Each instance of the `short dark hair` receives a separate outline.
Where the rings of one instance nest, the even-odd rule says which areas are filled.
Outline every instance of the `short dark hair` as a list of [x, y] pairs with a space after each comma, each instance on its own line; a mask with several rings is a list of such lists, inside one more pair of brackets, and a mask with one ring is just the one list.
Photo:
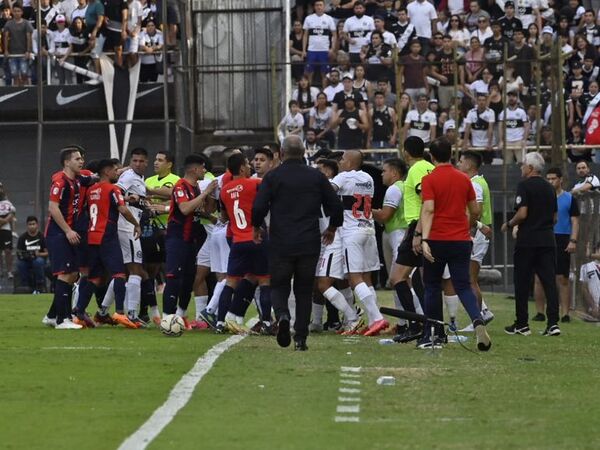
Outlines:
[[374, 93], [374, 97], [379, 96], [384, 96], [385, 94], [381, 91], [375, 91]]
[[173, 163], [174, 166], [175, 162], [175, 157], [173, 153], [169, 151], [165, 150], [161, 150], [157, 152], [157, 154], [161, 154], [165, 156], [165, 159], [169, 162]]
[[273, 160], [274, 156], [273, 157], [273, 153], [270, 149], [266, 148], [258, 147], [260, 148], [256, 148], [254, 152], [254, 156], [256, 156], [258, 154], [262, 154], [266, 156], [268, 160]]
[[108, 159], [103, 159], [98, 162], [97, 168], [97, 172], [100, 176], [105, 169], [114, 167], [116, 164], [114, 160]]
[[17, 3], [13, 4], [12, 8], [15, 9], [13, 8], [18, 8], [22, 10], [23, 12], [23, 7], [21, 3], [15, 2]]
[[317, 160], [317, 164], [323, 165], [325, 167], [331, 170], [334, 176], [337, 176], [339, 172], [339, 167], [337, 161], [330, 159], [324, 159], [326, 158]]
[[234, 153], [228, 158], [227, 163], [227, 168], [231, 173], [231, 174], [235, 176], [240, 174], [241, 168], [247, 160], [246, 156], [242, 153]]
[[26, 223], [33, 222], [39, 223], [39, 222], [36, 216], [28, 216], [26, 220]]
[[478, 168], [482, 165], [483, 159], [480, 153], [473, 151], [468, 151], [470, 150], [462, 152], [461, 156], [465, 159], [466, 159], [474, 163], [477, 168]]
[[85, 152], [84, 148], [78, 145], [73, 144], [62, 148], [60, 151], [60, 164], [64, 166], [64, 163], [72, 158], [72, 154], [78, 152], [83, 155]]
[[562, 170], [558, 167], [553, 167], [549, 169], [548, 170], [546, 174], [553, 174], [557, 176], [558, 178], [562, 178], [563, 174], [562, 175]]
[[141, 155], [146, 157], [147, 159], [148, 155], [148, 151], [145, 148], [141, 147], [136, 147], [131, 151], [131, 155]]
[[449, 162], [451, 158], [452, 148], [450, 141], [445, 137], [440, 137], [431, 142], [429, 149], [430, 153], [437, 163], [444, 163]]
[[416, 158], [422, 158], [424, 154], [424, 141], [417, 136], [410, 136], [405, 140], [404, 145], [404, 149], [411, 157]]
[[405, 176], [407, 172], [407, 167], [406, 163], [402, 160], [398, 158], [391, 158], [384, 160], [383, 164], [391, 167], [398, 171], [401, 177]]
[[184, 170], [189, 170], [190, 166], [197, 165], [201, 165], [205, 166], [206, 165], [206, 161], [205, 157], [199, 154], [193, 153], [189, 155], [184, 159]]
[[116, 165], [121, 165], [121, 162], [119, 158], [110, 158], [110, 162], [111, 161]]

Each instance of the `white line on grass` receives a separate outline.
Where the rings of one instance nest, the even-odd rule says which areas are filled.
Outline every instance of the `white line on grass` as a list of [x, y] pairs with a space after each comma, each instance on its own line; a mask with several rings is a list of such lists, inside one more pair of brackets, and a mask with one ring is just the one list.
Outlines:
[[340, 367], [341, 372], [352, 372], [357, 373], [361, 371], [361, 367], [355, 367], [341, 366], [341, 369]]
[[345, 394], [359, 394], [361, 391], [361, 389], [351, 388], [339, 388], [338, 392]]
[[54, 347], [42, 347], [42, 350], [108, 350], [113, 350], [113, 349], [109, 347], [95, 346], [90, 346], [86, 347], [82, 346], [75, 347], [73, 346], [56, 346]]
[[[334, 415], [334, 422], [349, 422], [354, 423], [359, 422], [360, 404], [361, 400], [360, 395], [361, 390], [357, 388], [350, 388], [340, 387], [338, 392], [345, 394], [356, 394], [352, 397], [338, 396], [338, 404], [336, 408], [336, 414], [349, 414], [347, 415]], [[356, 367], [340, 366], [340, 383], [348, 385], [361, 385], [361, 381], [355, 379], [361, 377], [361, 367]], [[348, 402], [355, 403], [350, 405], [349, 406]]]
[[358, 397], [347, 397], [339, 396], [338, 399], [339, 402], [360, 402], [362, 398]]
[[361, 383], [360, 381], [352, 380], [341, 379], [340, 382], [341, 384], [356, 385], [360, 385]]
[[338, 413], [359, 413], [360, 411], [360, 405], [356, 404], [358, 405], [338, 405], [336, 409], [337, 414]]
[[359, 374], [343, 372], [339, 374], [341, 375], [340, 376], [344, 378], [360, 378], [361, 375]]
[[141, 450], [146, 448], [161, 432], [173, 419], [178, 412], [185, 406], [190, 399], [196, 386], [200, 381], [210, 370], [218, 358], [226, 351], [234, 345], [243, 340], [245, 336], [235, 335], [213, 346], [202, 356], [197, 360], [193, 368], [181, 378], [168, 395], [167, 399], [152, 415], [141, 427], [124, 441], [119, 448], [119, 450]]

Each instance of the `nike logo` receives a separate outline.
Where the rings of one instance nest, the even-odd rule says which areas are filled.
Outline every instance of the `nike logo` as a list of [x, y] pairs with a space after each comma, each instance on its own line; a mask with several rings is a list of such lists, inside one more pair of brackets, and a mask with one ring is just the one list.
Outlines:
[[31, 241], [25, 240], [25, 246], [30, 246], [39, 242], [39, 239], [38, 239]]
[[29, 90], [25, 89], [14, 93], [3, 95], [5, 96], [0, 96], [0, 103], [1, 103], [23, 93], [27, 92]]
[[141, 92], [136, 95], [136, 99], [139, 99], [144, 96], [159, 89], [161, 89], [164, 87], [162, 86], [158, 86], [142, 92]]
[[99, 89], [95, 89], [90, 91], [84, 92], [70, 96], [66, 97], [62, 95], [62, 88], [57, 95], [56, 100], [56, 101], [59, 106], [63, 106], [71, 103], [91, 94], [97, 91]]

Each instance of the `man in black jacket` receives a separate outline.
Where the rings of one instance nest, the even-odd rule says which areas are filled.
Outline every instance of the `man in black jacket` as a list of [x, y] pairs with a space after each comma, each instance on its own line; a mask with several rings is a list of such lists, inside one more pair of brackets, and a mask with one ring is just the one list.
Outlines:
[[[333, 241], [335, 229], [343, 224], [343, 207], [326, 177], [316, 169], [306, 166], [303, 159], [305, 151], [301, 139], [297, 136], [289, 136], [282, 142], [283, 164], [270, 172], [263, 179], [253, 206], [252, 224], [262, 224], [267, 214], [271, 214], [269, 236], [271, 287], [272, 302], [279, 325], [277, 341], [280, 346], [287, 347], [291, 344], [288, 300], [291, 289], [291, 279], [294, 278], [294, 293], [296, 298], [295, 343], [295, 350], [307, 350], [306, 341], [310, 319], [312, 292], [321, 243], [321, 236], [319, 228], [319, 220], [322, 206], [326, 215], [330, 217], [330, 225], [322, 236], [323, 242], [329, 243]], [[261, 241], [260, 227], [254, 227], [255, 241]]]

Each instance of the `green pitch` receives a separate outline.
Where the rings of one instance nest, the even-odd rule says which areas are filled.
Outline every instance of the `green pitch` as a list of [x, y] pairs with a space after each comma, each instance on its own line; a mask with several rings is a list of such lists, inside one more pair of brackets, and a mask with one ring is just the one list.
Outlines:
[[[339, 336], [323, 334], [309, 337], [309, 351], [304, 353], [278, 348], [274, 339], [250, 336], [223, 354], [198, 385], [190, 401], [148, 448], [155, 449], [354, 449], [455, 448], [459, 449], [520, 448], [559, 449], [600, 448], [597, 420], [600, 415], [599, 377], [600, 357], [600, 328], [578, 321], [563, 325], [561, 337], [539, 337], [542, 325], [532, 323], [533, 337], [506, 336], [501, 328], [512, 321], [513, 302], [501, 296], [486, 297], [497, 317], [489, 329], [494, 344], [489, 354], [472, 354], [452, 343], [436, 355], [415, 349], [414, 344], [381, 346], [376, 338], [343, 339]], [[101, 329], [76, 331], [58, 331], [43, 327], [40, 322], [49, 304], [49, 296], [0, 296], [1, 329], [0, 334], [0, 449], [115, 449], [165, 401], [171, 389], [209, 348], [227, 338], [207, 332], [187, 332], [180, 338], [166, 338], [156, 330]], [[395, 376], [395, 386], [377, 385], [378, 376]], [[341, 374], [341, 367], [361, 367], [357, 377]], [[335, 422], [336, 417], [356, 417], [358, 422]], [[341, 393], [338, 389], [359, 389], [360, 393]], [[465, 345], [475, 348], [472, 336]], [[379, 293], [389, 303], [390, 293]]]

